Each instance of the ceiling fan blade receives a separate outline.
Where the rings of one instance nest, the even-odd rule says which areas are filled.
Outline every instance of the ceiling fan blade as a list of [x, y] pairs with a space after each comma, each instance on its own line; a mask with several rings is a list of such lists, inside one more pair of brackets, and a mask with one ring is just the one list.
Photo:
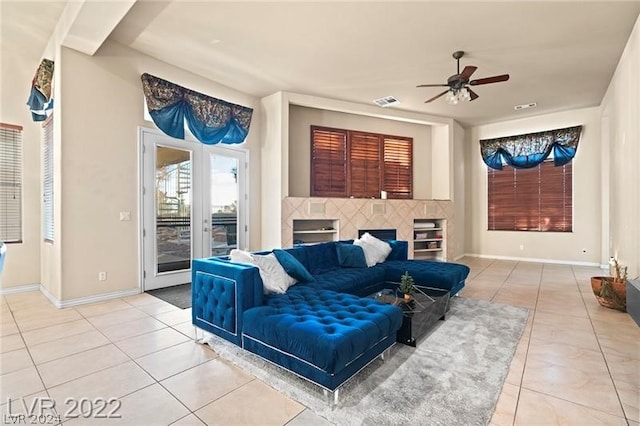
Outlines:
[[422, 84], [422, 85], [415, 86], [419, 88], [424, 87], [448, 87], [448, 84]]
[[460, 75], [460, 78], [463, 80], [468, 80], [473, 73], [477, 70], [477, 67], [475, 66], [469, 66], [469, 65], [465, 67]]
[[450, 90], [446, 90], [441, 93], [425, 101], [425, 103], [428, 103], [433, 101], [437, 99], [446, 94]]
[[468, 87], [466, 88], [470, 95], [470, 101], [472, 101], [478, 98], [480, 96]]
[[490, 77], [473, 80], [469, 81], [469, 85], [478, 85], [494, 83], [501, 82], [509, 80], [509, 74], [504, 74], [502, 75], [501, 75]]

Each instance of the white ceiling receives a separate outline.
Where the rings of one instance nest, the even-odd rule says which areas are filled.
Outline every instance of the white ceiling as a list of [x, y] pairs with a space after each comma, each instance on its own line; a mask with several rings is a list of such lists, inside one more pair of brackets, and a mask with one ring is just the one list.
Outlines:
[[[396, 1], [376, 2], [286, 2], [150, 1], [138, 0], [115, 28], [110, 37], [125, 45], [243, 92], [260, 97], [282, 90], [369, 104], [376, 98], [393, 95], [402, 103], [395, 108], [455, 118], [467, 126], [563, 110], [599, 105], [640, 11], [640, 1], [498, 2], [400, 2]], [[451, 106], [442, 98], [428, 105], [423, 102], [443, 90], [439, 88], [415, 88], [421, 83], [444, 83], [455, 71], [455, 62], [451, 55], [456, 50], [467, 51], [460, 65], [477, 65], [473, 79], [508, 73], [512, 78], [507, 82], [475, 87], [480, 97], [472, 102]], [[25, 12], [29, 5], [6, 7], [7, 0], [0, 0], [2, 16], [2, 53], [9, 39], [17, 46], [24, 41], [6, 30], [7, 23], [18, 28], [21, 34], [32, 34], [30, 27], [42, 29], [60, 16], [60, 1], [26, 2], [43, 5], [36, 15]], [[515, 112], [513, 105], [537, 101], [538, 108]], [[38, 44], [30, 37], [31, 46]]]

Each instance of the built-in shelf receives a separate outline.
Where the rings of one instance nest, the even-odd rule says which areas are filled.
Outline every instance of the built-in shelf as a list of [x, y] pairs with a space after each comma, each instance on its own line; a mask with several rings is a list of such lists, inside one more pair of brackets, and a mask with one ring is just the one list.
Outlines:
[[334, 219], [293, 219], [293, 244], [311, 244], [321, 242], [338, 240], [338, 221]]
[[444, 232], [446, 220], [441, 218], [427, 219], [421, 219], [415, 218], [413, 228], [413, 250], [414, 258], [421, 259], [425, 259], [446, 260], [445, 244], [446, 242]]
[[334, 229], [330, 230], [325, 230], [319, 229], [321, 230], [300, 230], [296, 231], [294, 230], [293, 234], [324, 234], [337, 233], [337, 230]]

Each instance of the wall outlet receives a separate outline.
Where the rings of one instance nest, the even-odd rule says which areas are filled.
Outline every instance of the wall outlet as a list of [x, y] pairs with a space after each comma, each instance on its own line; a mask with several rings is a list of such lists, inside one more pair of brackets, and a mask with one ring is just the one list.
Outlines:
[[99, 272], [98, 275], [98, 280], [101, 281], [106, 281], [107, 279], [107, 272]]
[[524, 244], [520, 244], [519, 248], [522, 252], [524, 249]]
[[130, 212], [126, 211], [125, 212], [121, 212], [119, 213], [119, 217], [120, 221], [129, 221], [131, 220], [131, 216]]

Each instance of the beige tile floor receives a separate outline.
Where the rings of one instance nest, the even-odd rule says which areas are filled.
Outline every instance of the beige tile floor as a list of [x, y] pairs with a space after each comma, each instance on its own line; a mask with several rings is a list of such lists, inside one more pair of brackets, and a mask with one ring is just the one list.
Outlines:
[[[70, 399], [116, 398], [121, 405], [117, 411], [121, 419], [65, 419], [64, 424], [102, 423], [133, 425], [167, 424], [182, 425], [222, 424], [323, 425], [329, 424], [309, 410], [220, 358], [210, 348], [194, 343], [189, 310], [181, 310], [146, 294], [59, 310], [54, 308], [38, 291], [0, 297], [0, 415], [13, 414], [25, 411], [22, 405], [55, 400], [58, 416], [72, 408]], [[595, 268], [464, 258], [473, 271], [461, 296], [526, 307], [531, 310], [528, 323], [517, 350], [492, 419], [491, 425], [621, 425], [640, 426], [640, 329], [628, 315], [600, 307], [591, 294], [589, 276], [602, 274]], [[112, 402], [102, 414], [116, 407]]]

